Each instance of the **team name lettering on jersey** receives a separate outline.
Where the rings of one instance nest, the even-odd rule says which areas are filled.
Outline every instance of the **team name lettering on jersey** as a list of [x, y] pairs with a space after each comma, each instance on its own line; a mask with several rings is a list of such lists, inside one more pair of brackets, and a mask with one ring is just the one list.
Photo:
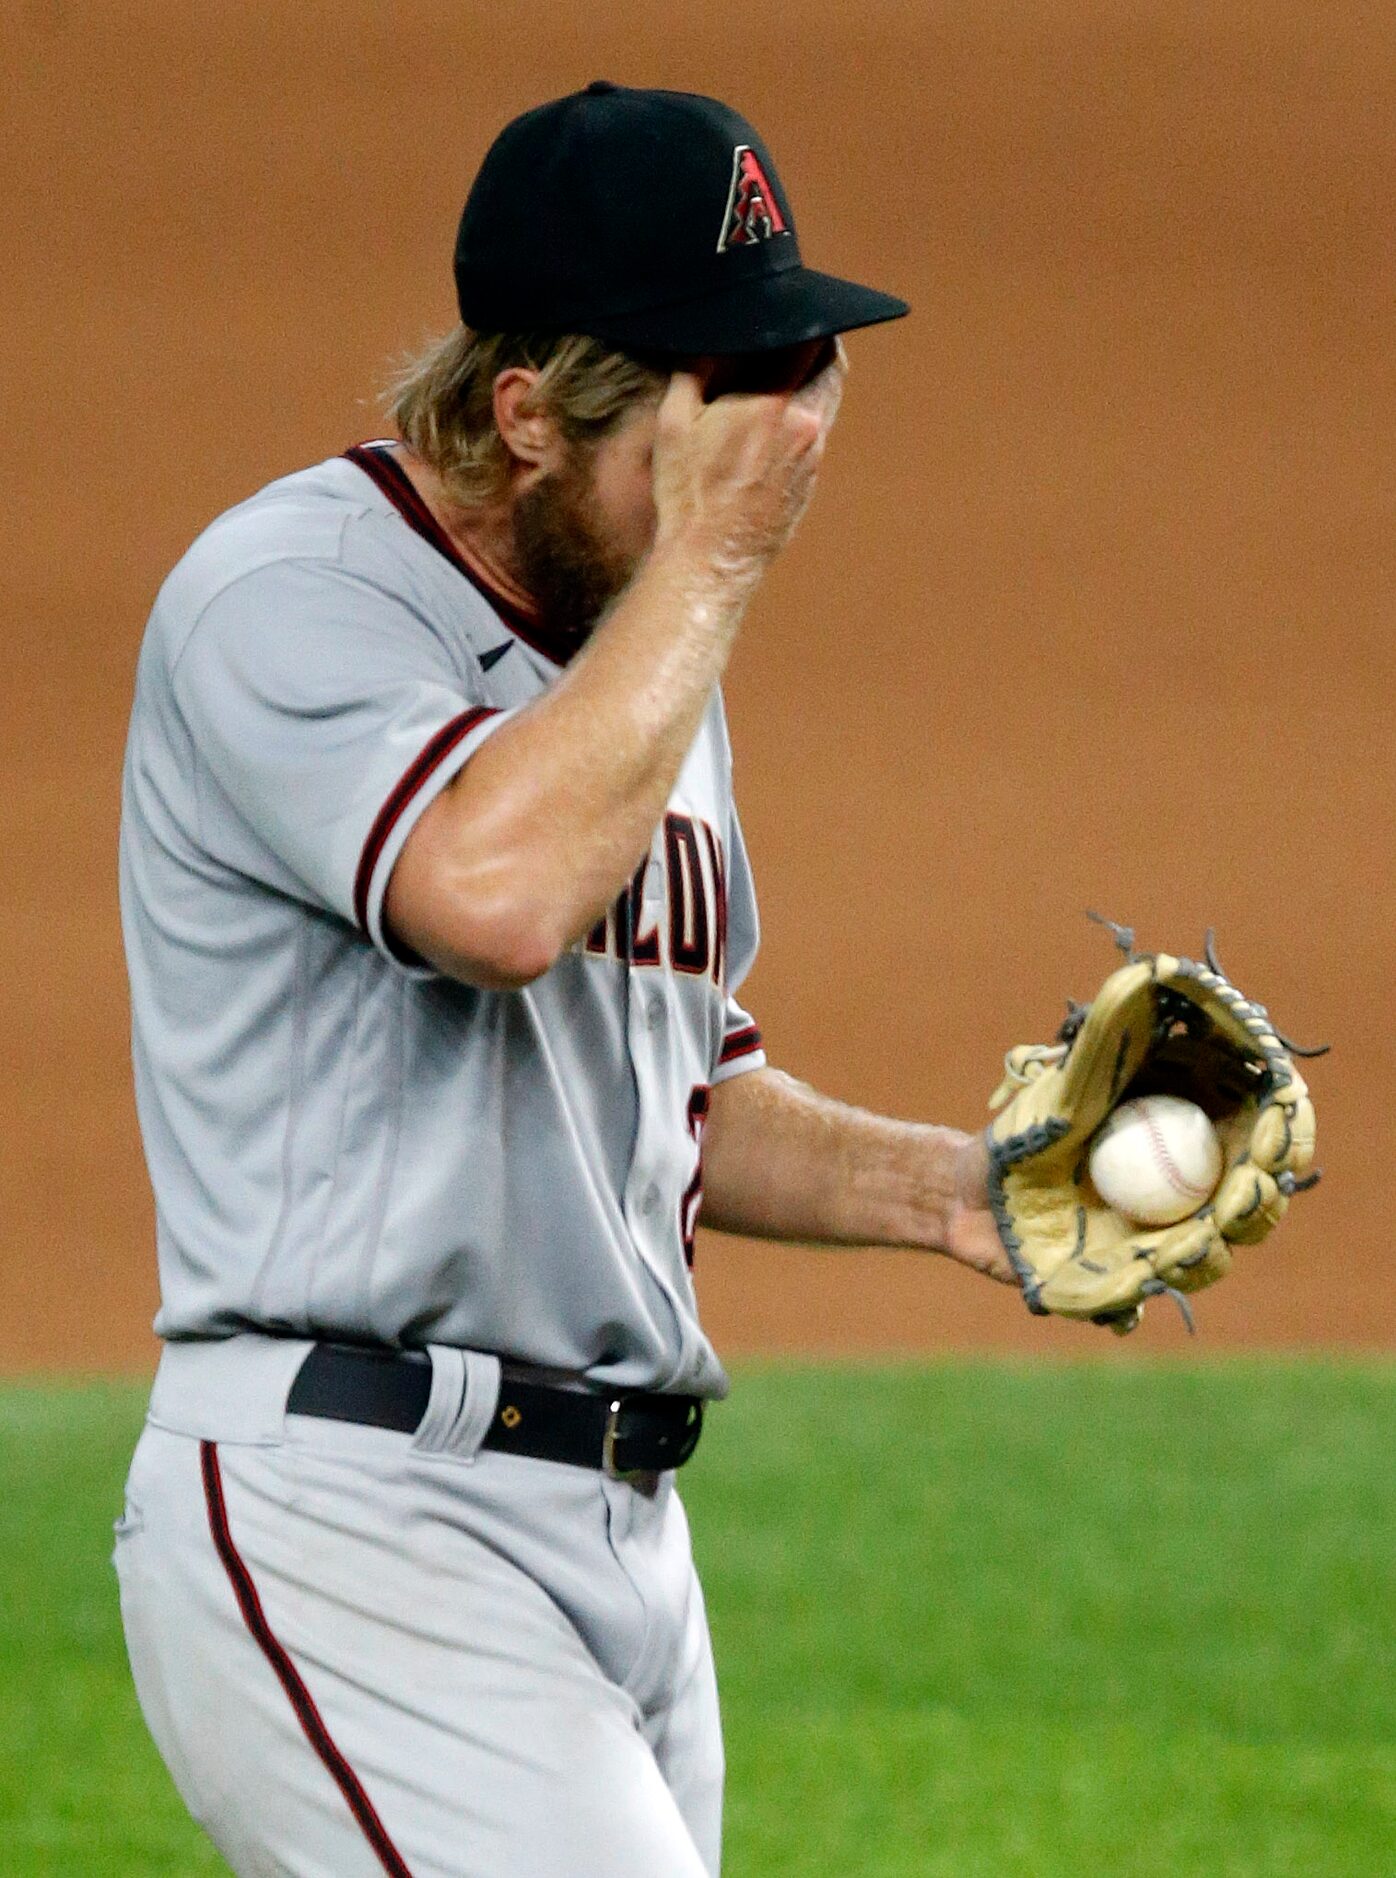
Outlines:
[[589, 933], [583, 949], [590, 954], [629, 961], [636, 966], [667, 966], [675, 972], [696, 976], [710, 976], [719, 987], [725, 982], [728, 915], [727, 870], [722, 844], [714, 829], [703, 819], [671, 812], [665, 815], [660, 846], [665, 882], [665, 914], [656, 920], [643, 908], [644, 881], [652, 859], [648, 854], [614, 905]]

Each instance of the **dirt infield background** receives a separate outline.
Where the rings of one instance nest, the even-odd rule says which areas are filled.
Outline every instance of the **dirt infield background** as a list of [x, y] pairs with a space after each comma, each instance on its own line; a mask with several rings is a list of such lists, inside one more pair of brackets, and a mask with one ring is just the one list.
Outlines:
[[[596, 76], [720, 92], [762, 125], [794, 198], [806, 257], [906, 293], [915, 317], [853, 341], [854, 378], [815, 513], [755, 608], [728, 684], [743, 812], [762, 890], [767, 939], [750, 995], [777, 1061], [846, 1097], [973, 1126], [1005, 1045], [1046, 1034], [1110, 963], [1086, 905], [1137, 923], [1143, 942], [1192, 949], [1213, 922], [1227, 967], [1300, 1036], [1337, 1045], [1316, 1072], [1326, 1184], [1200, 1308], [1204, 1345], [1391, 1344], [1396, 1323], [1381, 1157], [1390, 1155], [1393, 770], [1392, 679], [1396, 27], [1389, 10], [1292, 0], [1241, 10], [1217, 0], [871, 0], [762, 10], [724, 0], [679, 6], [239, 0], [197, 9], [162, 0], [3, 2], [8, 86], [4, 214], [3, 836], [8, 865], [0, 954], [4, 1129], [0, 1186], [0, 1363], [145, 1364], [154, 1299], [151, 1211], [131, 1108], [113, 866], [119, 765], [137, 639], [159, 579], [206, 519], [268, 478], [381, 428], [368, 399], [391, 353], [451, 319], [447, 258], [462, 191], [490, 136], [516, 110]], [[709, 1238], [699, 1256], [707, 1310], [725, 1348], [986, 1346], [1123, 1355], [1183, 1342], [1165, 1307], [1131, 1345], [1029, 1320], [1014, 1299], [921, 1259], [746, 1248]]]

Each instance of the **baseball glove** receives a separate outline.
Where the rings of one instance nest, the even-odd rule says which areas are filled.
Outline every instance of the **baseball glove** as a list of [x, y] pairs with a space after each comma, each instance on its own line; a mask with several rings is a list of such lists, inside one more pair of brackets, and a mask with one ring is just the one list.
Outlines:
[[[1294, 1058], [1324, 1054], [1300, 1049], [1280, 1036], [1262, 1005], [1248, 999], [1226, 979], [1208, 934], [1203, 964], [1165, 954], [1135, 954], [1131, 930], [1109, 924], [1128, 962], [1108, 976], [1090, 1006], [1072, 1006], [1055, 1044], [1015, 1047], [1005, 1058], [1005, 1078], [989, 1104], [997, 1112], [987, 1131], [990, 1206], [1030, 1311], [1102, 1322], [1121, 1335], [1135, 1328], [1150, 1295], [1172, 1295], [1193, 1327], [1185, 1295], [1217, 1281], [1230, 1269], [1232, 1244], [1259, 1242], [1277, 1225], [1294, 1193], [1317, 1183], [1317, 1172], [1303, 1178], [1314, 1156], [1314, 1109]], [[1118, 1102], [1149, 1094], [1179, 1095], [1203, 1107], [1217, 1129], [1224, 1155], [1221, 1181], [1210, 1200], [1177, 1224], [1151, 1229], [1138, 1227], [1103, 1202], [1090, 1183], [1087, 1167], [1091, 1138]]]

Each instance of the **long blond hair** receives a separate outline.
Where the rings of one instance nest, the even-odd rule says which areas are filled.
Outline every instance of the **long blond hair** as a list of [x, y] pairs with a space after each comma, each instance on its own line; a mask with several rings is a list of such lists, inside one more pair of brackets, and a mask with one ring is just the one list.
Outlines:
[[438, 474], [451, 498], [465, 506], [474, 506], [499, 494], [508, 471], [508, 454], [493, 417], [493, 384], [499, 373], [512, 367], [526, 367], [540, 373], [527, 406], [547, 410], [569, 442], [600, 440], [633, 405], [660, 396], [666, 379], [658, 369], [595, 339], [578, 335], [549, 336], [481, 333], [461, 325], [404, 362], [388, 386], [387, 408], [405, 443]]

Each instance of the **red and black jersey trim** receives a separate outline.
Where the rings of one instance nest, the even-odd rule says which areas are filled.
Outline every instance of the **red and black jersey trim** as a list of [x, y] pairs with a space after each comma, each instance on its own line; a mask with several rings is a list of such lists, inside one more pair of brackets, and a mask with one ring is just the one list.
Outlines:
[[366, 838], [355, 875], [353, 898], [355, 918], [361, 929], [368, 932], [368, 903], [374, 872], [394, 829], [414, 797], [451, 753], [482, 721], [500, 714], [494, 707], [472, 707], [448, 722], [431, 738], [397, 783], [382, 806]]
[[216, 1444], [206, 1440], [200, 1443], [201, 1468], [210, 1529], [216, 1549], [231, 1584], [245, 1623], [281, 1683], [309, 1743], [334, 1780], [384, 1870], [395, 1878], [413, 1878], [410, 1869], [391, 1839], [363, 1785], [332, 1738], [307, 1687], [286, 1650], [270, 1628], [253, 1580], [231, 1536]]
[[510, 597], [493, 587], [461, 555], [420, 494], [387, 443], [359, 443], [342, 452], [345, 458], [365, 473], [394, 506], [409, 526], [443, 556], [484, 598], [510, 631], [553, 663], [563, 666], [580, 648], [587, 636], [585, 632], [566, 632], [548, 627], [547, 622], [523, 611]]
[[719, 1064], [724, 1065], [741, 1057], [758, 1052], [762, 1046], [761, 1032], [754, 1023], [727, 1034], [724, 1040], [719, 1058]]

